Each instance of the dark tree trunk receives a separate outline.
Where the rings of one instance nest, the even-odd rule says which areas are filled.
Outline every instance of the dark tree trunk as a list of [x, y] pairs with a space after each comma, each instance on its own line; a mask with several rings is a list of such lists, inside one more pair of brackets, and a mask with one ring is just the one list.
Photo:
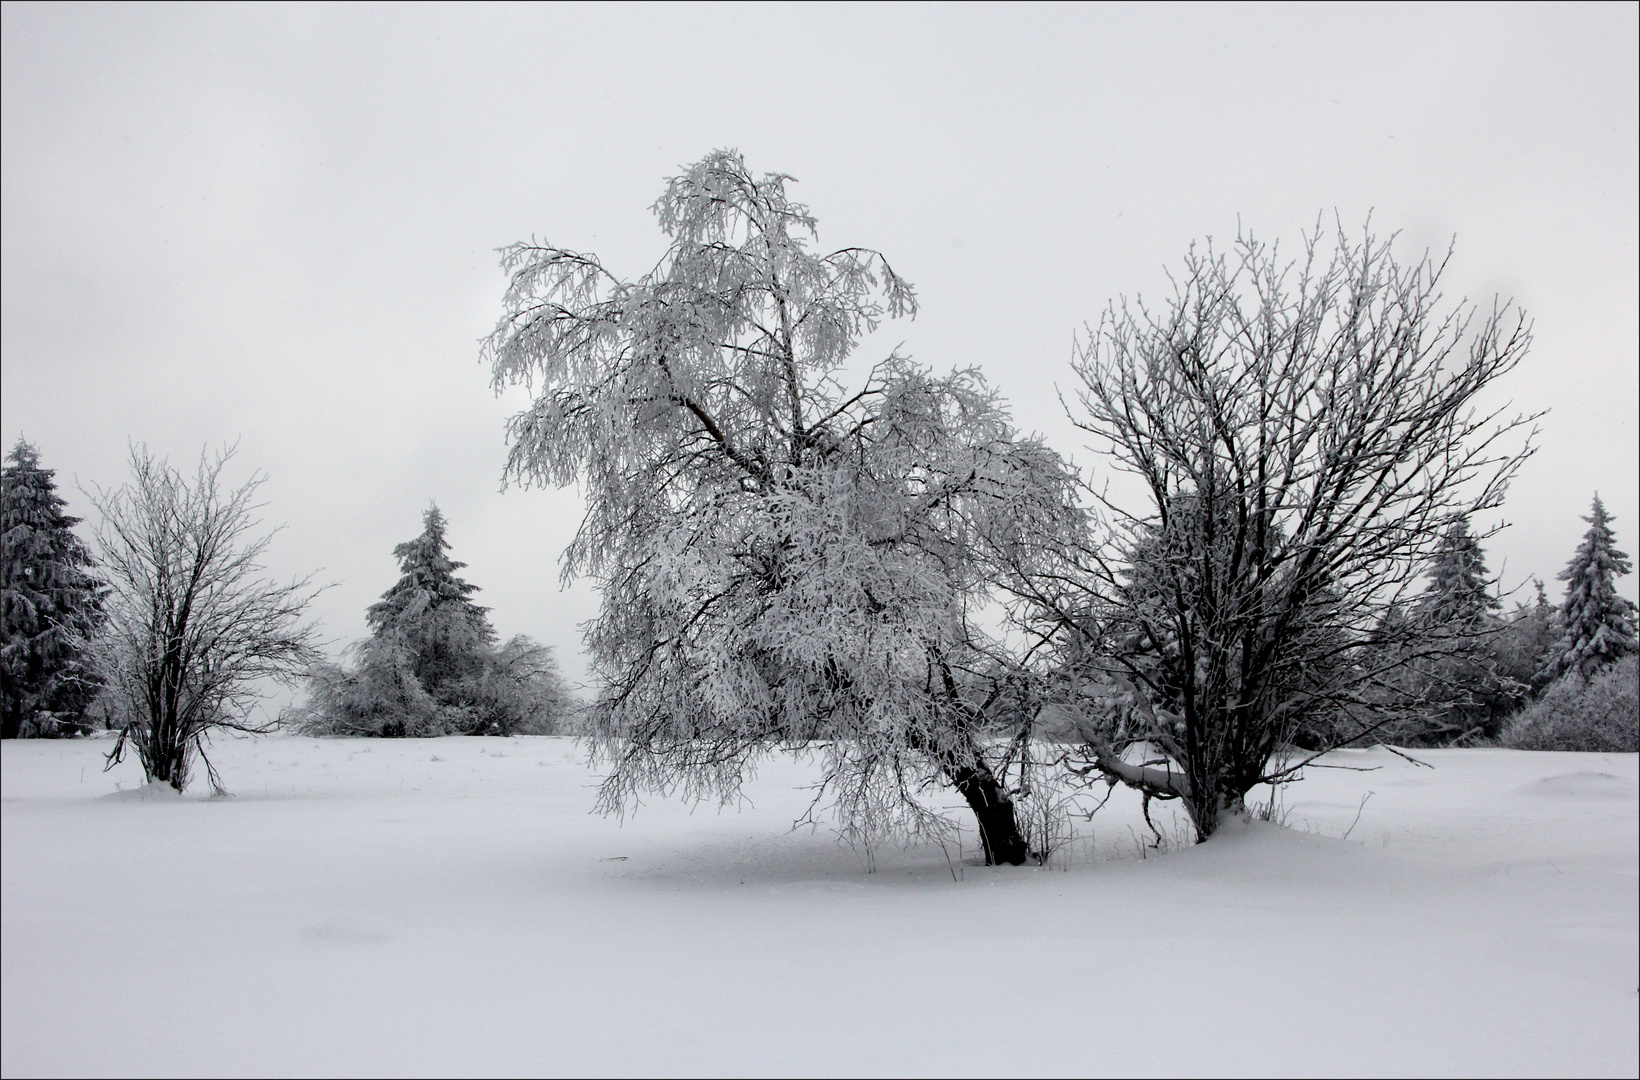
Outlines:
[[958, 767], [947, 766], [945, 771], [975, 814], [987, 865], [1023, 865], [1029, 857], [1029, 846], [1019, 830], [1014, 805], [990, 769], [983, 763]]
[[147, 781], [166, 783], [181, 793], [189, 782], [192, 764], [192, 747], [180, 721], [174, 714], [163, 713], [152, 718], [146, 728], [135, 739], [139, 757], [143, 765]]
[[0, 738], [12, 739], [19, 737], [21, 729], [21, 709], [4, 708], [3, 716], [0, 720]]
[[148, 781], [168, 784], [180, 793], [186, 787], [191, 769], [187, 753], [187, 746], [154, 746], [143, 759]]
[[1246, 816], [1245, 793], [1256, 781], [1239, 784], [1227, 780], [1211, 787], [1204, 785], [1210, 793], [1207, 799], [1188, 798], [1183, 800], [1197, 835], [1197, 843], [1203, 842], [1213, 835], [1227, 817]]

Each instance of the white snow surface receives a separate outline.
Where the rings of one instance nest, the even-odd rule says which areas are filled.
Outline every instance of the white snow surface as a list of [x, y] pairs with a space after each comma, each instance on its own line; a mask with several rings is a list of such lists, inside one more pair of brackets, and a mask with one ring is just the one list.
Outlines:
[[[1205, 845], [1153, 850], [1136, 800], [1123, 790], [1045, 867], [978, 866], [971, 831], [962, 844], [850, 850], [825, 828], [793, 830], [817, 773], [811, 764], [779, 757], [762, 766], [743, 806], [722, 811], [653, 798], [624, 822], [590, 814], [597, 778], [572, 739], [321, 740], [276, 736], [218, 741], [213, 757], [234, 797], [155, 798], [132, 763], [101, 772], [106, 740], [6, 742], [0, 754], [0, 1069], [6, 1076], [699, 1075], [1631, 1075], [1639, 1070], [1637, 756], [1462, 750], [1422, 752], [1423, 769], [1383, 749], [1332, 754], [1327, 762], [1372, 770], [1313, 769], [1285, 793], [1286, 825], [1236, 824]], [[1182, 837], [1181, 820], [1164, 807], [1157, 825]]]

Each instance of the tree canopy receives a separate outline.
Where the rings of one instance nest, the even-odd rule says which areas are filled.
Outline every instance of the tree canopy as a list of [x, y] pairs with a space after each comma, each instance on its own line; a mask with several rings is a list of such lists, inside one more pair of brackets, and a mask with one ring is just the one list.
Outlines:
[[457, 577], [455, 572], [468, 564], [451, 559], [446, 553], [451, 549], [445, 535], [447, 523], [441, 511], [434, 504], [423, 515], [423, 531], [417, 537], [396, 546], [392, 554], [399, 561], [401, 576], [367, 612], [367, 623], [378, 635], [405, 625], [428, 613], [450, 606], [482, 636], [493, 639], [494, 631], [489, 626], [486, 609], [473, 603], [469, 597], [480, 588]]

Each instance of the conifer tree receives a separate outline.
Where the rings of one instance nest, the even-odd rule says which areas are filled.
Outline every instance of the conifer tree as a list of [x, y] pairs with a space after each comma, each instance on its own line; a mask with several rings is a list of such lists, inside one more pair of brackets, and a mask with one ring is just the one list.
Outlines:
[[1573, 558], [1558, 578], [1568, 583], [1562, 609], [1563, 633], [1547, 669], [1552, 678], [1575, 672], [1585, 679], [1637, 650], [1635, 604], [1615, 592], [1614, 579], [1633, 571], [1628, 556], [1615, 548], [1615, 538], [1610, 526], [1611, 518], [1596, 493], [1590, 515], [1581, 519], [1591, 524]]
[[445, 518], [435, 504], [424, 515], [424, 530], [418, 537], [394, 547], [394, 555], [400, 562], [401, 577], [367, 612], [367, 621], [376, 639], [397, 641], [410, 655], [412, 670], [427, 692], [436, 696], [443, 685], [474, 676], [483, 666], [488, 649], [497, 639], [487, 616], [488, 609], [473, 602], [470, 596], [480, 589], [455, 574], [467, 564], [449, 558]]
[[37, 448], [20, 438], [8, 456], [0, 488], [0, 531], [3, 535], [3, 637], [0, 641], [0, 666], [4, 680], [2, 737], [75, 731], [97, 688], [81, 656], [84, 645], [101, 620], [103, 588], [90, 572], [95, 563], [87, 546], [72, 530], [80, 519], [64, 514], [65, 501], [55, 493], [54, 470], [40, 468]]
[[1489, 575], [1479, 539], [1470, 532], [1467, 517], [1455, 517], [1442, 534], [1428, 573], [1428, 586], [1414, 607], [1413, 651], [1422, 654], [1406, 672], [1424, 706], [1421, 724], [1396, 733], [1407, 741], [1440, 744], [1477, 735], [1494, 736], [1506, 715], [1518, 704], [1515, 683], [1501, 673], [1493, 647], [1506, 625], [1496, 613], [1502, 604], [1489, 590]]
[[1535, 595], [1531, 604], [1519, 604], [1506, 630], [1492, 648], [1500, 660], [1500, 667], [1529, 694], [1541, 692], [1550, 681], [1546, 668], [1562, 635], [1559, 606], [1549, 602], [1542, 580], [1533, 580]]
[[423, 534], [394, 548], [402, 576], [366, 613], [373, 634], [349, 648], [356, 661], [350, 666], [320, 662], [309, 667], [309, 701], [285, 717], [299, 730], [315, 735], [428, 736], [459, 733], [481, 735], [550, 734], [557, 731], [573, 705], [550, 649], [520, 635], [499, 646], [485, 609], [470, 599], [479, 588], [455, 575], [467, 564], [449, 558], [445, 518], [435, 505], [425, 513]]
[[1490, 594], [1485, 558], [1478, 539], [1470, 533], [1467, 518], [1459, 517], [1452, 521], [1443, 534], [1429, 573], [1429, 585], [1418, 606], [1418, 614], [1430, 625], [1458, 632], [1479, 630], [1484, 626], [1489, 615], [1499, 607], [1498, 599]]

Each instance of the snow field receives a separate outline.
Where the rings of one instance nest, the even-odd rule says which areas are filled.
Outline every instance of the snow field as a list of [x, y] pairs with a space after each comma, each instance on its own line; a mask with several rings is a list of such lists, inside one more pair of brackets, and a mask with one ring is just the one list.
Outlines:
[[[1316, 769], [1284, 794], [1287, 829], [1260, 823], [1229, 829], [1207, 845], [1152, 851], [1136, 798], [1121, 790], [1049, 867], [979, 867], [970, 823], [961, 851], [930, 845], [851, 851], [825, 830], [790, 830], [807, 805], [813, 766], [777, 756], [763, 765], [741, 809], [693, 808], [656, 797], [623, 823], [589, 814], [597, 780], [577, 743], [563, 739], [318, 740], [276, 736], [219, 740], [213, 755], [234, 798], [153, 796], [132, 763], [100, 772], [106, 741], [5, 742], [0, 761], [0, 1069], [6, 1076], [111, 1075], [1634, 1075], [1639, 1067], [1640, 827], [1636, 756], [1469, 750], [1419, 752], [1429, 770], [1382, 750], [1335, 753], [1327, 762], [1373, 770]], [[1163, 807], [1157, 825], [1182, 837], [1182, 822]]]

